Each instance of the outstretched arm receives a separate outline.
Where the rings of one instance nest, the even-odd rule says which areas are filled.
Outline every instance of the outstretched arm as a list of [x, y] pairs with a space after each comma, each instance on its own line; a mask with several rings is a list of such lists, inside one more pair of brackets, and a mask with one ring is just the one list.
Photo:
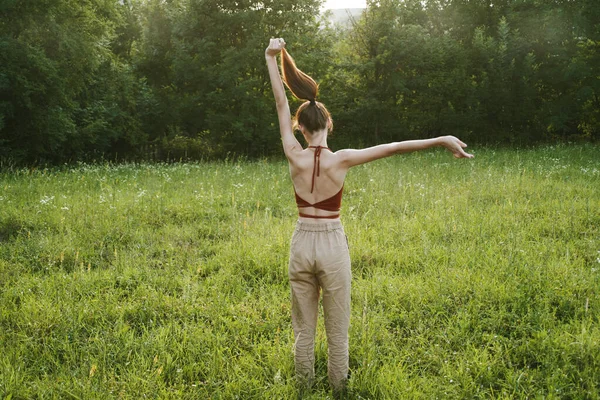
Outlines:
[[271, 39], [270, 43], [265, 52], [266, 59], [271, 83], [275, 99], [282, 141], [285, 154], [289, 159], [292, 152], [302, 150], [302, 147], [295, 137], [293, 133], [290, 110], [284, 87], [277, 64], [276, 56], [280, 53], [285, 44], [284, 39]]
[[342, 162], [347, 168], [397, 154], [406, 153], [439, 146], [443, 146], [453, 153], [456, 158], [473, 158], [474, 156], [465, 152], [463, 148], [468, 146], [456, 137], [450, 136], [444, 136], [432, 139], [412, 140], [385, 144], [358, 150], [351, 149], [341, 150], [337, 152], [342, 158]]

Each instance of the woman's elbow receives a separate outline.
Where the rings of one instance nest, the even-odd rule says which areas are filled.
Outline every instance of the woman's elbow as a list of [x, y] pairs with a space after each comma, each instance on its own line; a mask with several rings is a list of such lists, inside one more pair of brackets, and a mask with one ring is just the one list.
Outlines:
[[387, 145], [386, 146], [382, 152], [382, 158], [390, 157], [401, 153], [402, 149], [398, 146], [395, 145], [395, 143], [391, 143]]

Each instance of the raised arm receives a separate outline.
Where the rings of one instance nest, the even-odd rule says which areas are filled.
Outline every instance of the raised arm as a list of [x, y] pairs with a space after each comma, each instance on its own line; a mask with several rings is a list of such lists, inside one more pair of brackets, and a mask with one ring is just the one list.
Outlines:
[[389, 156], [421, 150], [433, 147], [441, 146], [446, 148], [453, 153], [456, 158], [473, 158], [474, 156], [465, 152], [463, 148], [468, 146], [456, 137], [450, 136], [444, 136], [431, 139], [402, 141], [379, 145], [363, 149], [355, 150], [353, 149], [341, 150], [337, 152], [341, 157], [343, 165], [348, 168]]
[[302, 147], [295, 137], [293, 133], [290, 110], [284, 87], [277, 63], [276, 57], [285, 45], [284, 39], [271, 39], [270, 43], [265, 52], [266, 59], [271, 83], [275, 99], [282, 141], [285, 155], [289, 158], [292, 152], [302, 150]]

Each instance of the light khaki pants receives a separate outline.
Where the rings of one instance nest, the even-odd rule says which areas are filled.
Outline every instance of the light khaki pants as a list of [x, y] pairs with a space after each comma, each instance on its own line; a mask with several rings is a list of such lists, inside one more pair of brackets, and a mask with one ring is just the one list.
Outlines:
[[348, 243], [341, 222], [338, 220], [313, 223], [305, 223], [298, 221], [291, 243], [289, 266], [292, 306], [292, 322], [295, 338], [295, 358], [296, 374], [302, 383], [309, 386], [314, 378], [314, 343], [317, 321], [320, 290], [324, 291], [322, 301], [328, 345], [328, 374], [330, 383], [334, 389], [342, 389], [348, 376], [348, 335], [350, 316], [350, 299], [351, 273]]

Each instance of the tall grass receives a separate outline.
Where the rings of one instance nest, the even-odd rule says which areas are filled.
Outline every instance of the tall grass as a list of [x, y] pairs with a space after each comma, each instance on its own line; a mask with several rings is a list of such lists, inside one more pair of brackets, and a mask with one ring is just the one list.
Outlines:
[[[286, 163], [261, 161], [163, 165], [81, 165], [53, 170], [13, 169], [0, 173], [0, 398], [93, 398], [282, 399], [295, 398], [287, 259], [296, 212]], [[350, 337], [351, 399], [436, 398], [600, 398], [600, 239], [600, 165], [597, 146], [583, 145], [520, 150], [479, 149], [474, 160], [455, 160], [442, 151], [423, 152], [384, 160], [352, 170], [346, 180], [342, 219], [350, 240], [353, 274], [353, 293]], [[321, 399], [330, 396], [326, 376], [327, 349], [321, 317], [316, 350], [317, 384], [308, 398]]]

